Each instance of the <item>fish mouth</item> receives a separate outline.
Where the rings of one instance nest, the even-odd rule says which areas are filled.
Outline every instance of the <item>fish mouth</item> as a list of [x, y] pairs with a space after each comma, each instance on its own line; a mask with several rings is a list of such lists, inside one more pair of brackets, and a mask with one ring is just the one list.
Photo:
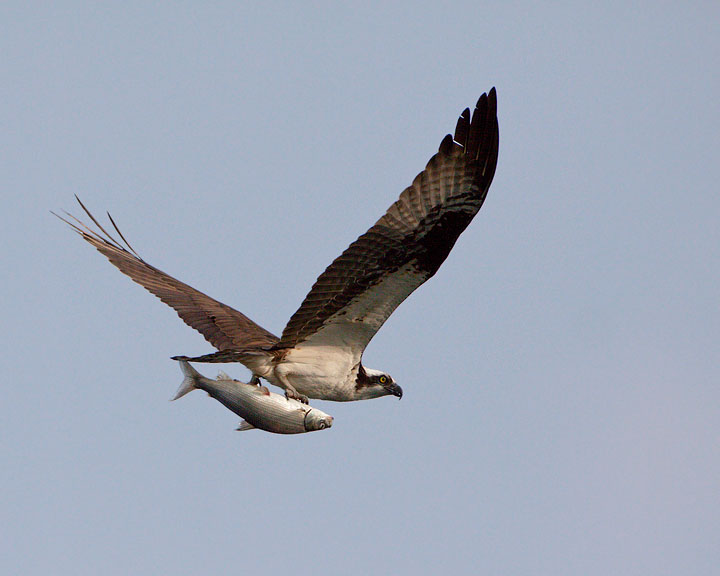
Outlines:
[[332, 427], [334, 419], [332, 416], [323, 413], [317, 410], [311, 408], [306, 411], [303, 424], [306, 432], [321, 430]]

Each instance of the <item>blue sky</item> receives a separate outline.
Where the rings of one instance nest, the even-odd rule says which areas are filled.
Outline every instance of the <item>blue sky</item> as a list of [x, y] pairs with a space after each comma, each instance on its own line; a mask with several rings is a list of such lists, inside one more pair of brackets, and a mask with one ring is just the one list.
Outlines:
[[[0, 181], [3, 192], [3, 416], [0, 420], [0, 567], [4, 573], [41, 574], [369, 574], [459, 573], [564, 575], [711, 574], [719, 563], [720, 473], [720, 225], [719, 8], [711, 3], [445, 3], [263, 3], [262, 7], [229, 3], [158, 5], [6, 2], [0, 8]], [[405, 397], [346, 404], [316, 403], [336, 418], [331, 431], [291, 437], [233, 431], [239, 418], [200, 393], [169, 403], [182, 375], [170, 355], [209, 353], [211, 347], [168, 308], [121, 274], [47, 212], [72, 210], [76, 192], [98, 216], [108, 209], [143, 258], [279, 333], [323, 268], [377, 219], [426, 163], [461, 111], [494, 85], [498, 91], [501, 157], [486, 204], [439, 272], [396, 311], [365, 352], [364, 364], [389, 372], [404, 387]], [[225, 366], [234, 377], [248, 377], [242, 366]], [[210, 377], [218, 368], [198, 365]]]

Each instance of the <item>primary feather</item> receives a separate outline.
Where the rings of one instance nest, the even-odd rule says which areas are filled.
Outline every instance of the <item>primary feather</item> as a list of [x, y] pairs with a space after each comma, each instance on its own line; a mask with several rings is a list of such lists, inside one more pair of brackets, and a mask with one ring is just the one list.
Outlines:
[[462, 232], [481, 208], [494, 175], [498, 156], [498, 128], [496, 93], [494, 88], [479, 98], [472, 115], [467, 108], [458, 119], [454, 135], [447, 135], [426, 167], [374, 225], [354, 242], [321, 274], [279, 338], [257, 324], [240, 312], [181, 282], [144, 261], [131, 247], [110, 217], [111, 222], [122, 242], [115, 240], [80, 202], [81, 207], [100, 230], [93, 230], [72, 216], [74, 223], [62, 218], [122, 272], [176, 310], [182, 320], [200, 332], [219, 352], [193, 358], [179, 356], [174, 359], [210, 362], [241, 362], [255, 374], [285, 389], [290, 396], [337, 400], [356, 400], [392, 394], [401, 397], [402, 391], [387, 374], [362, 367], [361, 358], [366, 346], [399, 304], [437, 272]]

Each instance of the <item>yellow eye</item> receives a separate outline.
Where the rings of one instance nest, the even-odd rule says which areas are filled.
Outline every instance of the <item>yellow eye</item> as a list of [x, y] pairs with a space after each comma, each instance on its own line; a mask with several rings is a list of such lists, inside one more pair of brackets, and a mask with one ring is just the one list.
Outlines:
[[387, 377], [383, 375], [384, 376], [380, 376], [379, 381], [381, 384], [385, 384], [387, 381]]

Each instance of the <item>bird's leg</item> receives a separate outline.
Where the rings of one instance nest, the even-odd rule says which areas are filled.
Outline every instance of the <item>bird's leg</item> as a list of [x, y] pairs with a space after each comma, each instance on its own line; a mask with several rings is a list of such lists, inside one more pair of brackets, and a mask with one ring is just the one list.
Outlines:
[[294, 399], [304, 404], [308, 404], [309, 400], [307, 396], [299, 394], [294, 388], [290, 387], [285, 389], [285, 395], [287, 399]]
[[307, 396], [298, 393], [295, 389], [289, 382], [285, 374], [276, 374], [276, 375], [282, 384], [285, 389], [285, 397], [288, 399], [294, 399], [304, 404], [308, 404], [309, 400]]

